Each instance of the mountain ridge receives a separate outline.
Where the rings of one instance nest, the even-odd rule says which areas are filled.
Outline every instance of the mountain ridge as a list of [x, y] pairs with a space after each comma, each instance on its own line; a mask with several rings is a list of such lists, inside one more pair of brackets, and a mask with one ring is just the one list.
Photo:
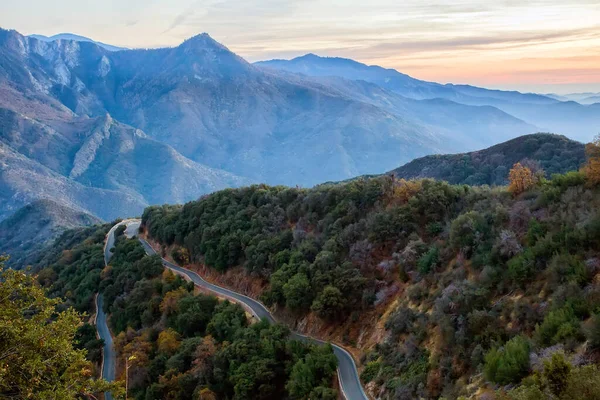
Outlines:
[[116, 46], [93, 40], [93, 39], [83, 36], [70, 33], [61, 33], [49, 36], [38, 34], [31, 34], [26, 36], [44, 41], [49, 42], [60, 40], [64, 40], [82, 42], [90, 42], [96, 44], [105, 49], [111, 51], [116, 51], [127, 50], [127, 48], [123, 47]]
[[261, 66], [314, 76], [338, 76], [356, 80], [365, 80], [399, 93], [407, 97], [419, 100], [441, 98], [467, 105], [486, 105], [495, 107], [513, 116], [536, 126], [541, 130], [567, 135], [572, 138], [584, 141], [589, 140], [597, 133], [596, 128], [600, 122], [600, 115], [593, 109], [584, 104], [566, 102], [560, 98], [531, 93], [485, 89], [470, 85], [442, 84], [419, 80], [392, 69], [388, 69], [378, 66], [367, 65], [353, 60], [336, 57], [322, 57], [312, 54], [288, 60], [270, 60], [254, 63]]
[[87, 213], [75, 210], [47, 199], [41, 199], [33, 202], [23, 207], [6, 219], [0, 222], [0, 254], [7, 253], [11, 255], [7, 265], [15, 267], [25, 267], [31, 263], [36, 261], [45, 247], [50, 245], [52, 241], [66, 230], [84, 226], [100, 224], [101, 220]]

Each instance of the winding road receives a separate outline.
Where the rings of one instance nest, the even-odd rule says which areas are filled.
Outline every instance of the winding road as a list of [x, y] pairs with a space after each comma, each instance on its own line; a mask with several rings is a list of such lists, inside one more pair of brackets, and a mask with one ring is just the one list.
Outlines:
[[[260, 302], [249, 297], [206, 281], [196, 273], [174, 264], [162, 258], [163, 265], [178, 274], [186, 277], [192, 281], [197, 286], [241, 304], [251, 311], [253, 315], [260, 319], [265, 319], [271, 323], [275, 323], [276, 320], [266, 307]], [[369, 398], [364, 391], [360, 381], [359, 375], [353, 357], [344, 349], [332, 343], [334, 353], [338, 360], [338, 377], [342, 394], [346, 400], [368, 400]], [[107, 263], [110, 258], [110, 249], [114, 244], [114, 232], [118, 225], [126, 223], [128, 226], [126, 233], [129, 237], [135, 234], [129, 230], [137, 230], [140, 224], [140, 220], [128, 220], [122, 222], [111, 229], [107, 236], [107, 245], [105, 248], [105, 259]], [[293, 331], [291, 337], [300, 341], [322, 344], [326, 344], [323, 341], [305, 336]], [[150, 244], [143, 239], [139, 239], [143, 246], [147, 254], [152, 255], [157, 254]]]
[[[115, 356], [112, 338], [110, 331], [107, 324], [106, 315], [103, 310], [103, 297], [101, 293], [97, 297], [96, 327], [100, 338], [104, 340], [103, 357], [101, 372], [101, 377], [107, 381], [110, 382], [114, 381], [115, 377]], [[105, 392], [105, 400], [112, 400], [112, 396], [110, 392]]]
[[[96, 327], [99, 337], [104, 340], [102, 367], [101, 368], [101, 377], [110, 383], [115, 380], [115, 368], [116, 362], [112, 336], [107, 323], [107, 319], [103, 309], [103, 298], [102, 294], [98, 294], [96, 298]], [[122, 225], [127, 225], [125, 233], [127, 237], [131, 237], [136, 236], [141, 221], [136, 219], [130, 219], [120, 222], [111, 228], [107, 235], [104, 250], [104, 257], [105, 265], [108, 265], [112, 254], [111, 250], [114, 246], [115, 238], [114, 233], [117, 228]], [[104, 395], [105, 400], [113, 400], [112, 396], [110, 392], [105, 392]]]

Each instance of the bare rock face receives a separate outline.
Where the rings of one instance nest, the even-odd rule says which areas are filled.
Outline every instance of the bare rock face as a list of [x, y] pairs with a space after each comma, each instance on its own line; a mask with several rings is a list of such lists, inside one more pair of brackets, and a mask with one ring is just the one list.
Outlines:
[[110, 128], [113, 122], [111, 116], [107, 116], [105, 121], [88, 137], [87, 137], [75, 156], [69, 178], [75, 179], [84, 173], [95, 159], [97, 151], [99, 150], [104, 140], [110, 138]]

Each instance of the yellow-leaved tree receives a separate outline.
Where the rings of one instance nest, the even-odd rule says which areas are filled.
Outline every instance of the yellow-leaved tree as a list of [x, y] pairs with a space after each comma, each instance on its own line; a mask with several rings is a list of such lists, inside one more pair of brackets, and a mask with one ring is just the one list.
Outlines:
[[533, 172], [532, 172], [530, 168], [524, 166], [520, 163], [516, 163], [510, 171], [509, 174], [509, 185], [508, 190], [515, 195], [519, 195], [532, 187], [536, 184], [537, 179]]
[[592, 142], [587, 144], [585, 149], [586, 153], [587, 161], [583, 168], [583, 171], [587, 179], [590, 184], [596, 185], [600, 184], [600, 135], [597, 135]]
[[95, 379], [92, 373], [92, 364], [85, 357], [85, 350], [74, 349], [74, 339], [78, 328], [81, 324], [81, 316], [71, 308], [64, 311], [56, 311], [61, 300], [48, 298], [43, 290], [31, 275], [19, 271], [3, 270], [3, 260], [0, 256], [0, 398], [68, 400], [83, 397], [94, 398], [93, 394], [109, 390], [118, 398], [123, 397], [123, 389], [118, 385]]

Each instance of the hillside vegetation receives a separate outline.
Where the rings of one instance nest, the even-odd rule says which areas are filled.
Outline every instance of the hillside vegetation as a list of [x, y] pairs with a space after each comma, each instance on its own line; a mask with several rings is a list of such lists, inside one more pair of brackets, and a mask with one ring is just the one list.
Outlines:
[[508, 172], [515, 163], [520, 162], [535, 170], [542, 170], [548, 178], [554, 174], [577, 170], [585, 163], [585, 152], [583, 144], [558, 135], [539, 133], [519, 137], [483, 150], [467, 153], [448, 155], [435, 155], [419, 158], [389, 172], [399, 178], [409, 179], [424, 178], [431, 178], [446, 181], [453, 184], [484, 185], [508, 185]]
[[[142, 245], [135, 239], [127, 240], [120, 231], [110, 265], [104, 268], [103, 245], [110, 224], [92, 229], [66, 232], [55, 244], [57, 251], [38, 265], [38, 280], [50, 296], [64, 299], [63, 307], [71, 306], [80, 312], [93, 312], [93, 295], [100, 290], [104, 295], [106, 312], [110, 314], [111, 330], [114, 336], [121, 381], [125, 380], [123, 362], [129, 359], [129, 398], [143, 399], [273, 399], [313, 399], [334, 400], [338, 396], [333, 387], [337, 361], [330, 346], [312, 346], [288, 339], [289, 331], [286, 327], [265, 322], [249, 323], [246, 314], [240, 306], [209, 296], [194, 293], [194, 285], [164, 270], [159, 256], [146, 256]], [[79, 330], [77, 346], [87, 349], [88, 360], [98, 361], [99, 341], [95, 341], [94, 329], [85, 323]]]
[[[571, 172], [546, 179], [520, 163], [511, 172], [510, 188], [471, 187], [426, 179], [407, 181], [387, 176], [307, 189], [259, 186], [218, 192], [182, 206], [148, 207], [142, 221], [151, 236], [166, 246], [174, 246], [172, 256], [181, 263], [203, 263], [222, 272], [243, 264], [247, 274], [269, 283], [261, 298], [266, 304], [286, 308], [299, 319], [312, 314], [332, 325], [347, 328], [344, 339], [363, 353], [362, 379], [372, 394], [387, 399], [475, 396], [507, 384], [514, 384], [538, 370], [534, 389], [546, 394], [552, 392], [552, 381], [545, 377], [545, 362], [567, 365], [562, 388], [572, 395], [583, 388], [581, 381], [597, 375], [595, 368], [579, 369], [594, 360], [600, 323], [600, 292], [598, 288], [600, 233], [599, 144], [588, 146], [589, 162], [583, 172]], [[362, 319], [376, 311], [387, 332], [375, 346], [368, 341], [376, 323]], [[598, 391], [587, 397], [581, 392], [573, 398], [598, 398]], [[496, 395], [523, 399], [515, 392]], [[562, 399], [563, 391], [551, 394]]]
[[86, 359], [86, 350], [79, 345], [85, 327], [82, 323], [82, 316], [71, 308], [67, 308], [59, 299], [50, 299], [36, 282], [35, 278], [22, 272], [4, 268], [5, 258], [0, 257], [0, 338], [0, 397], [8, 399], [59, 399], [96, 398], [92, 396], [105, 390], [111, 390], [118, 395], [123, 391], [119, 384], [111, 384], [92, 377], [93, 369], [92, 363]]

